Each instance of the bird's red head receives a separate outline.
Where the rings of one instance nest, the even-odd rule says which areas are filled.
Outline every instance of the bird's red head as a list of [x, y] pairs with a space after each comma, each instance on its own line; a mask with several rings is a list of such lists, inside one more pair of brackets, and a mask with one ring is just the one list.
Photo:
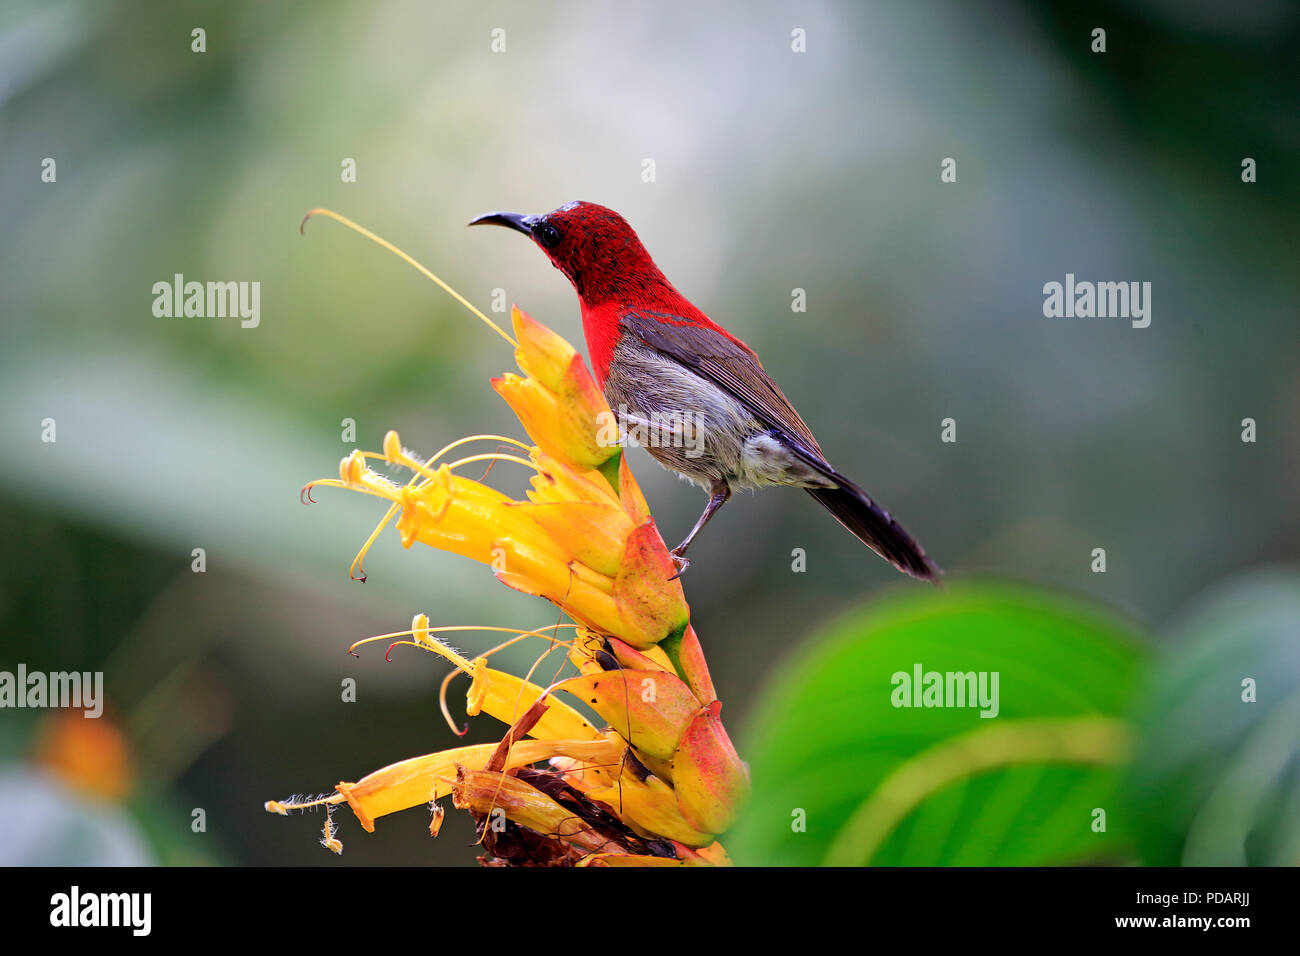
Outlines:
[[488, 224], [509, 227], [530, 236], [556, 267], [568, 277], [586, 307], [616, 303], [621, 305], [640, 304], [646, 296], [671, 287], [627, 221], [614, 210], [591, 202], [576, 201], [568, 203], [549, 213], [536, 215], [501, 212], [490, 213], [474, 219], [469, 225]]
[[473, 220], [470, 225], [487, 224], [504, 226], [528, 235], [545, 252], [553, 264], [569, 278], [579, 297], [592, 366], [603, 387], [615, 349], [621, 337], [620, 320], [628, 311], [647, 310], [671, 318], [672, 323], [711, 327], [728, 338], [733, 338], [687, 300], [667, 281], [627, 221], [614, 210], [591, 202], [570, 202], [547, 214], [531, 215], [503, 212], [488, 213]]

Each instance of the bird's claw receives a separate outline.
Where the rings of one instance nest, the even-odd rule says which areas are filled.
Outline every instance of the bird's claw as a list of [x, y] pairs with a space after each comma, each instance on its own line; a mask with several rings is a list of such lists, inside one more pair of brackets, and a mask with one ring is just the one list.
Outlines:
[[677, 572], [667, 579], [671, 582], [681, 577], [690, 565], [691, 561], [674, 549], [670, 553]]

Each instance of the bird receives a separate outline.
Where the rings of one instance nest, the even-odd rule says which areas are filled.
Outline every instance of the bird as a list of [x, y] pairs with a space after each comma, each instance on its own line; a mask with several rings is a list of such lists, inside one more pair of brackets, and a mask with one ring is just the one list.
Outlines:
[[618, 212], [593, 202], [574, 201], [541, 215], [494, 211], [474, 218], [468, 225], [497, 225], [526, 234], [570, 281], [578, 296], [584, 333], [594, 374], [611, 409], [617, 409], [624, 425], [660, 424], [645, 449], [662, 465], [709, 491], [709, 500], [697, 523], [671, 553], [678, 578], [690, 564], [686, 550], [735, 490], [787, 485], [803, 489], [842, 525], [895, 568], [917, 579], [936, 581], [943, 572], [913, 537], [860, 487], [831, 466], [808, 425], [764, 369], [756, 353], [685, 298], [656, 265], [635, 231]]

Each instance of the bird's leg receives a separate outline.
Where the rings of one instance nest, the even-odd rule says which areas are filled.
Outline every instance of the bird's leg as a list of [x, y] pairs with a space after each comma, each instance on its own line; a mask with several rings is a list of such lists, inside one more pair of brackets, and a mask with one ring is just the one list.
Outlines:
[[714, 514], [730, 498], [731, 490], [725, 479], [714, 479], [710, 485], [711, 497], [702, 514], [690, 532], [682, 542], [670, 552], [678, 571], [668, 580], [673, 580], [681, 576], [690, 564], [689, 560], [685, 558], [685, 553], [689, 545]]

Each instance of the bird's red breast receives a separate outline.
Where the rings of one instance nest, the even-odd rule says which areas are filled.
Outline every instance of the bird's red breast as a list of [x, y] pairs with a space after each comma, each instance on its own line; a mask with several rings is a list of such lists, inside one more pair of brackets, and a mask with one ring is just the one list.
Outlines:
[[608, 377], [609, 366], [622, 336], [630, 333], [624, 320], [627, 315], [650, 316], [650, 320], [668, 327], [708, 330], [748, 350], [739, 340], [712, 321], [706, 315], [669, 286], [666, 295], [662, 293], [648, 296], [640, 296], [631, 301], [604, 301], [590, 303], [584, 299], [580, 301], [584, 332], [592, 365], [602, 389]]
[[610, 364], [622, 333], [619, 322], [620, 315], [626, 310], [614, 301], [591, 306], [582, 301], [581, 310], [584, 333], [593, 370], [599, 385], [603, 389], [608, 378]]

